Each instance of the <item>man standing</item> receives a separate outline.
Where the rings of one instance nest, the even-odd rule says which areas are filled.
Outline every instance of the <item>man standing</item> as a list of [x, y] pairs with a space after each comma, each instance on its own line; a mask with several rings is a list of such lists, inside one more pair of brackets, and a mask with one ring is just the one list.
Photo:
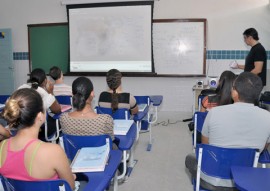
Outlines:
[[258, 32], [254, 28], [250, 28], [246, 30], [245, 30], [243, 34], [245, 43], [249, 46], [251, 46], [251, 49], [245, 60], [245, 65], [238, 65], [239, 70], [240, 69], [244, 69], [245, 72], [251, 72], [257, 75], [261, 78], [264, 87], [266, 84], [266, 78], [267, 60], [267, 56], [265, 48], [258, 42], [259, 38], [258, 36]]

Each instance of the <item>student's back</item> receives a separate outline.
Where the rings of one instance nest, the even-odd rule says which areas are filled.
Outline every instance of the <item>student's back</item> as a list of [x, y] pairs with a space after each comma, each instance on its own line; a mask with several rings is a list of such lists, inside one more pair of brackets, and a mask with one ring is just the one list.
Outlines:
[[240, 147], [249, 148], [253, 148], [263, 150], [266, 143], [270, 137], [270, 113], [250, 103], [244, 103], [238, 102], [233, 104], [223, 106], [215, 107], [209, 111], [205, 120], [202, 132], [203, 136], [209, 137], [209, 144], [221, 147], [232, 148], [242, 148]]
[[107, 84], [109, 88], [109, 91], [105, 91], [100, 94], [98, 104], [99, 106], [108, 108], [112, 108], [112, 110], [116, 110], [119, 108], [125, 108], [129, 109], [131, 114], [135, 114], [138, 112], [138, 108], [135, 97], [128, 93], [122, 91], [121, 82], [122, 76], [121, 72], [116, 69], [112, 69], [107, 72], [106, 78]]
[[66, 113], [61, 116], [60, 121], [62, 128], [63, 132], [67, 134], [76, 135], [96, 135], [107, 134], [111, 136], [114, 141], [113, 126], [113, 121], [112, 117], [106, 114], [99, 114], [95, 113], [93, 109], [91, 104], [94, 96], [94, 92], [93, 85], [90, 79], [83, 77], [79, 77], [72, 82], [73, 97], [72, 98], [73, 102], [73, 106], [75, 110], [69, 113]]
[[14, 92], [7, 102], [2, 114], [4, 118], [8, 121], [9, 125], [17, 130], [17, 134], [13, 137], [0, 143], [0, 174], [6, 177], [22, 180], [48, 180], [60, 178], [66, 180], [73, 189], [74, 187], [74, 179], [70, 169], [68, 160], [62, 148], [58, 145], [49, 143], [45, 143], [39, 140], [38, 139], [38, 134], [41, 126], [45, 120], [45, 116], [42, 99], [40, 95], [35, 90], [26, 88], [22, 88]]

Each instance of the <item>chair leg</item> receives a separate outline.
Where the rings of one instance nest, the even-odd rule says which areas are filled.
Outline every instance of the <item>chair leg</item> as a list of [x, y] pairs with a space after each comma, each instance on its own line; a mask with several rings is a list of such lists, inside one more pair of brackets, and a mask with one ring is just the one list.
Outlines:
[[139, 134], [141, 127], [140, 129], [141, 123], [142, 122], [137, 121], [136, 123], [137, 131], [136, 140], [137, 142], [139, 138]]
[[200, 173], [201, 169], [202, 157], [202, 153], [203, 149], [201, 148], [199, 149], [199, 153], [198, 164], [197, 169], [196, 184], [196, 191], [199, 191], [200, 187], [200, 175], [201, 171]]
[[151, 129], [152, 125], [153, 124], [149, 123], [149, 143], [147, 147], [147, 151], [151, 151], [152, 145], [152, 130]]
[[155, 108], [155, 114], [151, 115], [152, 116], [148, 115], [149, 131], [149, 143], [147, 147], [147, 151], [151, 151], [152, 147], [152, 124], [156, 123], [157, 119], [158, 119], [157, 112], [157, 106], [153, 107]]
[[126, 173], [127, 165], [127, 152], [125, 149], [123, 152], [123, 160], [122, 158], [123, 166], [123, 173], [116, 178], [119, 180], [125, 177]]
[[133, 168], [135, 164], [134, 157], [134, 145], [133, 145], [130, 150], [130, 154], [129, 158], [128, 167], [131, 168], [129, 167]]
[[118, 171], [116, 171], [114, 178], [114, 186], [113, 191], [118, 191]]

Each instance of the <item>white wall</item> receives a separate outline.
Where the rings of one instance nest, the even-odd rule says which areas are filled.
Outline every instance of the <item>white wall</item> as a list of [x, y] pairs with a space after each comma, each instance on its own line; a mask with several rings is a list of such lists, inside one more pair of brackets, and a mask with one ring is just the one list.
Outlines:
[[[154, 12], [154, 19], [171, 18], [206, 18], [208, 21], [207, 25], [208, 46], [208, 50], [248, 50], [243, 41], [242, 33], [245, 29], [251, 27], [255, 27], [259, 32], [260, 40], [267, 50], [270, 50], [270, 12], [268, 0], [206, 0], [202, 1], [192, 0], [162, 0], [155, 1]], [[37, 0], [2, 0], [0, 8], [0, 28], [12, 28], [14, 48], [13, 52], [28, 52], [28, 47], [27, 24], [66, 22], [67, 20], [65, 6], [61, 6], [60, 0], [47, 0], [43, 1]], [[123, 81], [124, 90], [131, 92], [135, 95], [149, 95], [160, 94], [164, 96], [164, 101], [161, 110], [166, 111], [184, 111], [191, 112], [193, 100], [192, 87], [199, 78], [183, 78], [125, 77]], [[17, 87], [23, 83], [25, 83], [28, 78], [27, 74], [29, 71], [28, 61], [18, 61], [14, 61], [15, 67], [15, 86]], [[218, 76], [224, 70], [229, 69], [228, 65], [231, 60], [207, 60], [209, 75]], [[90, 77], [94, 83], [96, 99], [101, 91], [106, 89], [105, 77]], [[75, 77], [66, 77], [66, 83], [71, 84]], [[240, 63], [244, 60], [238, 60]]]

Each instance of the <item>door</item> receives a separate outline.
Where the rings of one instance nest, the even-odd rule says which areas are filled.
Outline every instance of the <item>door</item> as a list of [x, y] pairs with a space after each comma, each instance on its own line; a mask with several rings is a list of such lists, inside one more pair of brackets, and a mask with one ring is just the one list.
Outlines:
[[12, 40], [12, 36], [11, 29], [0, 29], [0, 95], [10, 95], [13, 93], [14, 89], [14, 70], [13, 59]]

